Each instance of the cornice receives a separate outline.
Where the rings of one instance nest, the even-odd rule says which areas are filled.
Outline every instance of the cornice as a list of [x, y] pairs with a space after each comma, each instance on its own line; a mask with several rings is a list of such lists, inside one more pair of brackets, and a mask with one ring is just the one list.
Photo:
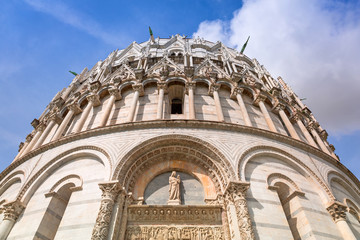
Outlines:
[[360, 190], [360, 182], [350, 170], [346, 168], [343, 164], [336, 159], [320, 150], [306, 143], [288, 136], [262, 129], [230, 123], [219, 122], [199, 120], [153, 120], [151, 121], [147, 121], [124, 123], [92, 129], [63, 137], [57, 140], [46, 144], [28, 153], [10, 164], [0, 175], [0, 180], [4, 178], [9, 173], [14, 169], [31, 158], [45, 152], [46, 151], [67, 143], [91, 137], [114, 133], [123, 131], [127, 131], [143, 129], [160, 128], [184, 128], [207, 129], [235, 132], [254, 135], [255, 136], [259, 136], [288, 145], [312, 154], [326, 161], [336, 167], [349, 177], [357, 186]]

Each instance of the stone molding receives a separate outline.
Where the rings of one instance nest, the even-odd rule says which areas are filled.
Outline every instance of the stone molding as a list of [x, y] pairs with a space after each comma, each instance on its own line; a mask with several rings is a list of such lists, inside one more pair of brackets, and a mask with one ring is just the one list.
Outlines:
[[335, 223], [339, 221], [346, 221], [346, 213], [347, 209], [346, 205], [343, 204], [339, 202], [335, 201], [334, 201], [326, 208]]
[[[306, 143], [281, 134], [262, 129], [246, 126], [229, 123], [225, 123], [195, 120], [164, 120], [158, 121], [153, 121], [133, 122], [107, 126], [100, 128], [92, 129], [63, 137], [55, 141], [43, 145], [38, 148], [31, 151], [10, 164], [0, 175], [0, 179], [7, 175], [11, 171], [29, 159], [41, 153], [63, 144], [89, 137], [96, 136], [119, 131], [133, 130], [149, 128], [170, 127], [180, 127], [202, 129], [209, 129], [241, 132], [247, 134], [251, 134], [255, 136], [260, 136], [269, 139], [277, 141], [310, 153], [325, 160], [336, 168], [342, 171], [342, 173], [350, 177], [350, 178], [360, 189], [360, 181], [340, 162], [336, 159], [320, 150]], [[269, 146], [259, 146], [259, 148], [267, 147]], [[68, 150], [71, 152], [74, 150]]]
[[99, 211], [94, 228], [92, 234], [92, 240], [106, 240], [109, 232], [109, 228], [112, 214], [115, 201], [118, 195], [122, 190], [122, 189], [117, 181], [111, 181], [113, 182], [99, 183], [99, 187], [102, 191], [102, 197]]

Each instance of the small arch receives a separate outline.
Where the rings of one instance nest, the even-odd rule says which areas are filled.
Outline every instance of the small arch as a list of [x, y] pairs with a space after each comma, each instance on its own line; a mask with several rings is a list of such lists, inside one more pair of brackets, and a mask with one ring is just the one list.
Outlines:
[[237, 164], [237, 168], [238, 178], [243, 181], [245, 181], [245, 167], [250, 160], [256, 157], [262, 156], [273, 157], [280, 160], [284, 161], [289, 164], [293, 167], [302, 175], [310, 180], [316, 184], [315, 186], [319, 189], [324, 201], [328, 202], [335, 201], [335, 197], [334, 196], [327, 185], [321, 180], [319, 176], [315, 173], [302, 161], [285, 151], [274, 147], [266, 146], [255, 146], [245, 151], [241, 156]]
[[267, 178], [267, 180], [268, 188], [272, 189], [271, 188], [275, 187], [278, 182], [281, 182], [289, 186], [293, 193], [295, 191], [301, 192], [301, 190], [293, 180], [292, 180], [288, 177], [280, 173], [271, 173]]
[[209, 88], [209, 86], [210, 86], [212, 82], [208, 79], [204, 78], [197, 78], [193, 80], [194, 82], [198, 83], [198, 82], [207, 84]]
[[81, 190], [83, 185], [83, 181], [81, 177], [77, 175], [73, 174], [66, 176], [61, 179], [52, 186], [48, 194], [51, 193], [56, 192], [66, 184], [71, 183], [73, 183], [74, 186], [69, 190], [74, 191], [76, 191]]

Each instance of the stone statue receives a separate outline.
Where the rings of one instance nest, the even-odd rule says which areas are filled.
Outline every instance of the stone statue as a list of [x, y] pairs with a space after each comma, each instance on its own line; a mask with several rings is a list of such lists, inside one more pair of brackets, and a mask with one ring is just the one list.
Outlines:
[[169, 178], [169, 199], [168, 204], [171, 205], [180, 205], [181, 202], [180, 197], [180, 181], [181, 183], [180, 177], [178, 174], [176, 177], [176, 171], [173, 171], [170, 177]]

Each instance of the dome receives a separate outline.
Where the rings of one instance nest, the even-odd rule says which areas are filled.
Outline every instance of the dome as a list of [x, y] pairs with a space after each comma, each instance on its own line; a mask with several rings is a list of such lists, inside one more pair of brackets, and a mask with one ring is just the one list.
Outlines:
[[159, 38], [140, 43], [134, 42], [125, 49], [112, 52], [104, 61], [99, 61], [90, 70], [86, 68], [72, 80], [70, 85], [57, 93], [40, 116], [32, 121], [34, 129], [26, 138], [13, 162], [0, 175], [0, 239], [139, 239], [143, 240], [162, 239], [225, 239], [360, 239], [360, 182], [340, 161], [334, 151], [334, 146], [328, 143], [326, 130], [322, 128], [310, 110], [281, 77], [275, 78], [257, 61], [219, 42], [214, 43], [200, 38], [192, 39], [176, 35], [166, 39]]

